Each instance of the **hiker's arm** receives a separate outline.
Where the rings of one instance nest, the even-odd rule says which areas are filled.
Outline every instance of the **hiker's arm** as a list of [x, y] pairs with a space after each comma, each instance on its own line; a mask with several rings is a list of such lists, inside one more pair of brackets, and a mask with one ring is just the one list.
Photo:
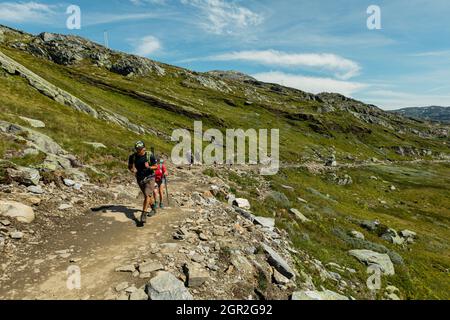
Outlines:
[[128, 170], [133, 173], [136, 173], [137, 171], [134, 165], [133, 161], [132, 156], [130, 156], [128, 162]]

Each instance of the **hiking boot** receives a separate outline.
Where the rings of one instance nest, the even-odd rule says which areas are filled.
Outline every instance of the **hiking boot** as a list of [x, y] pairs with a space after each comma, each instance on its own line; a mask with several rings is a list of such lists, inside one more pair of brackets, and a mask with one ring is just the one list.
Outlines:
[[164, 209], [164, 207], [163, 203], [160, 203], [159, 207], [160, 209]]
[[156, 213], [156, 208], [152, 208], [151, 212], [148, 213], [148, 217], [152, 217], [152, 216], [156, 215], [157, 211]]
[[141, 217], [141, 223], [144, 224], [146, 223], [147, 214], [146, 212], [142, 212]]

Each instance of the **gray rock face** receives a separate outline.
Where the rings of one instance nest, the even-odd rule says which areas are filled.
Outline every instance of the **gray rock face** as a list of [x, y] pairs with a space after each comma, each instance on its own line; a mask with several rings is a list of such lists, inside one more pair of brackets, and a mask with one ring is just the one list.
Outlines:
[[138, 289], [131, 293], [129, 300], [134, 301], [143, 301], [148, 300], [149, 297], [143, 289]]
[[289, 279], [293, 278], [294, 277], [294, 273], [293, 271], [288, 264], [277, 252], [267, 245], [263, 243], [263, 248], [266, 253], [267, 253], [268, 257], [268, 261], [276, 270]]
[[139, 265], [139, 272], [144, 273], [149, 273], [160, 270], [163, 270], [164, 268], [161, 263], [153, 261], [149, 261]]
[[245, 209], [249, 210], [251, 207], [249, 201], [246, 199], [241, 198], [237, 198], [233, 200], [233, 205], [239, 207], [237, 208]]
[[44, 191], [40, 185], [36, 186], [32, 185], [34, 186], [30, 186], [26, 189], [30, 192], [34, 194], [43, 194], [44, 192]]
[[271, 218], [255, 216], [254, 223], [263, 226], [264, 228], [273, 229], [275, 226], [275, 219]]
[[381, 238], [394, 244], [396, 244], [400, 245], [404, 243], [404, 238], [400, 237], [397, 232], [396, 230], [389, 228], [381, 237]]
[[348, 253], [357, 259], [361, 262], [369, 266], [374, 265], [380, 268], [384, 275], [395, 275], [395, 271], [394, 266], [389, 256], [390, 255], [378, 253], [370, 250], [352, 250]]
[[300, 291], [294, 292], [292, 296], [292, 300], [349, 300], [349, 298], [340, 294], [337, 293], [329, 290], [319, 291], [310, 290], [306, 290], [304, 291]]
[[199, 287], [203, 285], [203, 284], [210, 279], [208, 272], [202, 268], [199, 264], [194, 263], [190, 263], [185, 265], [185, 270], [187, 274], [188, 284], [189, 288], [195, 287]]
[[364, 240], [365, 238], [364, 234], [358, 231], [354, 230], [350, 232], [350, 235], [357, 239], [361, 239]]
[[304, 223], [308, 222], [312, 221], [311, 220], [307, 218], [298, 210], [294, 208], [291, 208], [290, 211], [293, 215], [294, 214], [297, 219]]
[[11, 238], [17, 240], [18, 240], [22, 239], [24, 235], [23, 232], [15, 231], [17, 232], [12, 232], [10, 235]]
[[409, 238], [415, 239], [417, 237], [417, 233], [413, 231], [407, 230], [402, 230], [401, 232], [400, 230], [400, 235], [404, 238], [408, 239]]
[[65, 91], [55, 86], [18, 63], [1, 52], [0, 53], [0, 66], [7, 72], [14, 75], [18, 74], [29, 82], [29, 84], [43, 94], [56, 101], [62, 104], [73, 108], [79, 111], [87, 113], [97, 118], [98, 116], [97, 111], [84, 102]]
[[34, 210], [30, 207], [20, 203], [12, 201], [6, 201], [0, 200], [0, 215], [7, 217], [14, 218], [18, 221], [24, 223], [32, 223], [35, 218]]
[[104, 144], [96, 142], [85, 142], [83, 143], [91, 146], [95, 149], [105, 149], [107, 148]]
[[41, 178], [38, 170], [31, 168], [17, 166], [14, 168], [8, 168], [6, 171], [9, 178], [21, 184], [28, 186], [37, 186]]
[[29, 123], [29, 125], [30, 125], [35, 128], [45, 128], [45, 123], [39, 120], [29, 118], [25, 117], [21, 117], [19, 118]]
[[189, 291], [180, 280], [179, 280], [172, 274], [168, 272], [160, 271], [158, 275], [150, 280], [146, 287], [148, 295], [151, 300], [193, 300], [193, 298]]

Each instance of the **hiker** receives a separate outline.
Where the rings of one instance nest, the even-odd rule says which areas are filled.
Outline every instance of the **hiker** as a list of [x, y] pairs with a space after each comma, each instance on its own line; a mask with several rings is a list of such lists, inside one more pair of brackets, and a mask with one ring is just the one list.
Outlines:
[[[157, 197], [156, 192], [157, 189], [159, 193], [159, 208], [163, 209], [164, 208], [163, 201], [163, 182], [167, 184], [166, 178], [168, 174], [167, 171], [165, 164], [163, 159], [160, 159], [158, 166], [157, 164], [157, 168], [155, 171], [155, 185], [154, 196], [155, 202]], [[157, 208], [158, 204], [156, 201], [156, 206]]]
[[[155, 199], [152, 198], [155, 181], [155, 177], [154, 170], [157, 170], [156, 160], [153, 154], [147, 151], [144, 142], [138, 141], [135, 145], [135, 152], [129, 157], [128, 164], [128, 169], [135, 174], [138, 184], [144, 196], [143, 210], [141, 216], [141, 222], [145, 224], [147, 215], [152, 216], [156, 214]], [[153, 211], [148, 212], [149, 207], [151, 207]]]
[[186, 154], [187, 161], [189, 165], [189, 169], [190, 171], [194, 162], [194, 156], [192, 152], [192, 150], [188, 150]]

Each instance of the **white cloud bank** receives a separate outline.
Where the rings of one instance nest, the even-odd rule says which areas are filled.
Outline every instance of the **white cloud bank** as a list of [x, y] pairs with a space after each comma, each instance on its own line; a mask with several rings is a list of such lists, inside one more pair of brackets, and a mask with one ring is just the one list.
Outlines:
[[248, 61], [270, 66], [291, 67], [302, 68], [300, 67], [317, 68], [329, 71], [334, 72], [336, 77], [345, 80], [349, 79], [359, 74], [361, 68], [358, 63], [334, 54], [322, 53], [312, 53], [308, 54], [298, 53], [293, 54], [274, 50], [253, 50], [249, 51], [239, 51], [212, 56], [207, 58], [208, 60], [219, 61]]
[[50, 16], [54, 14], [53, 6], [36, 2], [0, 2], [0, 21], [13, 22], [17, 23], [18, 22], [36, 21], [37, 22], [46, 22]]
[[367, 85], [362, 83], [336, 80], [330, 78], [312, 77], [272, 71], [270, 72], [259, 73], [252, 75], [255, 78], [260, 81], [271, 83], [275, 83], [315, 94], [323, 92], [336, 92], [347, 96], [351, 96], [355, 93], [367, 87]]

